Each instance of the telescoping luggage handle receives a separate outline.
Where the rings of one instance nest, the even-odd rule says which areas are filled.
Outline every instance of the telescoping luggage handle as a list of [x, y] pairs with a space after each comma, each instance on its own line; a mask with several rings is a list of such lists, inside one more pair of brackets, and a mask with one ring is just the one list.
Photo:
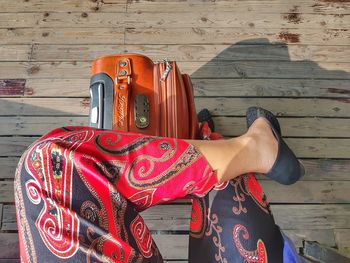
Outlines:
[[[97, 124], [97, 128], [103, 128], [103, 122], [101, 121], [103, 118], [103, 109], [104, 87], [102, 83], [99, 83], [97, 86], [97, 90], [94, 86], [90, 91], [95, 94], [97, 91], [98, 105], [93, 107], [91, 110], [91, 122]], [[94, 97], [96, 97], [96, 93], [95, 95]], [[90, 95], [93, 96], [93, 94]]]
[[91, 98], [90, 107], [90, 115], [89, 126], [104, 129], [112, 129], [113, 109], [113, 90], [114, 86], [112, 80], [107, 74], [101, 73], [95, 75], [91, 78], [90, 87], [90, 100]]

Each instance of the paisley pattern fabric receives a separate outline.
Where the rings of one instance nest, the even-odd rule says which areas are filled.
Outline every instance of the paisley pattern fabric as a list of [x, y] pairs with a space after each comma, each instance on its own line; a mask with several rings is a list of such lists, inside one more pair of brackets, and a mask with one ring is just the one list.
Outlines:
[[[271, 262], [275, 263], [283, 262], [283, 238], [278, 226], [275, 223], [267, 199], [253, 173], [238, 176], [237, 178], [221, 184], [216, 184], [210, 192], [202, 198], [193, 198], [189, 248], [189, 262], [193, 262], [198, 263], [202, 262], [239, 263], [264, 263]], [[212, 133], [205, 123], [201, 126], [201, 133], [203, 138], [210, 140], [222, 139], [220, 135], [216, 133]]]
[[[145, 222], [139, 213], [152, 206], [181, 198], [192, 198], [189, 262], [280, 262], [283, 245], [278, 228], [275, 225], [266, 200], [253, 174], [245, 175], [226, 183], [218, 184], [216, 176], [204, 157], [194, 146], [181, 139], [165, 138], [117, 131], [103, 130], [87, 127], [70, 126], [53, 130], [32, 144], [22, 156], [18, 165], [15, 178], [15, 196], [17, 220], [19, 232], [21, 262], [164, 262], [162, 257]], [[202, 139], [221, 139], [220, 135], [210, 132], [205, 122], [201, 127]]]

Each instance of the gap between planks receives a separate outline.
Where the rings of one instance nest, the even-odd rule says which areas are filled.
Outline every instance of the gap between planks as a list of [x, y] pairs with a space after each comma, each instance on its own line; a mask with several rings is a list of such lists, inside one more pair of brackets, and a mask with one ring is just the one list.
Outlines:
[[219, 61], [302, 61], [306, 60], [316, 62], [349, 62], [350, 53], [349, 46], [301, 45], [273, 44], [267, 44], [251, 45], [248, 41], [230, 45], [175, 45], [107, 45], [103, 44], [97, 45], [87, 45], [79, 44], [75, 45], [47, 44], [42, 44], [4, 45], [0, 46], [0, 61], [6, 61], [10, 62], [19, 61], [51, 62], [68, 61], [85, 61], [90, 62], [96, 58], [108, 54], [139, 53], [147, 55], [154, 61], [160, 61], [166, 58], [177, 61], [199, 61], [208, 62], [212, 60]]

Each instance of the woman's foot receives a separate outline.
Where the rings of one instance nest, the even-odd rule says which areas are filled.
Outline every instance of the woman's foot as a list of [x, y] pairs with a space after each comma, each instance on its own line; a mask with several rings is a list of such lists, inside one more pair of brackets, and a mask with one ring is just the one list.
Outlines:
[[276, 160], [278, 152], [278, 142], [267, 120], [262, 117], [258, 117], [249, 128], [245, 136], [251, 137], [251, 142], [250, 146], [254, 148], [252, 151], [256, 151], [257, 156], [252, 161], [256, 162], [255, 166], [257, 170], [253, 172], [263, 173], [267, 173], [272, 167]]
[[[249, 127], [247, 132], [241, 136], [225, 140], [216, 140], [212, 141], [202, 140], [186, 140], [196, 146], [200, 152], [204, 155], [208, 162], [216, 173], [219, 182], [228, 181], [240, 175], [251, 172], [262, 173], [274, 180], [282, 184], [291, 184], [296, 182], [304, 173], [304, 169], [302, 165], [283, 140], [280, 133], [280, 128], [277, 119], [269, 112], [268, 119], [261, 115], [255, 118], [256, 113], [252, 112], [248, 119]], [[267, 114], [262, 108], [259, 114]]]
[[[294, 183], [300, 179], [300, 177], [304, 175], [305, 171], [304, 167], [293, 152], [286, 143], [282, 137], [280, 126], [276, 116], [268, 110], [258, 107], [251, 107], [247, 109], [246, 117], [248, 129], [248, 134], [258, 135], [257, 144], [257, 150], [260, 154], [260, 161], [259, 158], [257, 162], [258, 172], [266, 173], [266, 176], [282, 184], [288, 185]], [[272, 136], [276, 137], [272, 143]], [[266, 125], [269, 126], [268, 133]], [[255, 125], [258, 129], [253, 129]], [[264, 121], [267, 125], [263, 124]]]
[[189, 140], [187, 141], [196, 146], [204, 155], [211, 166], [216, 172], [219, 182], [222, 182], [230, 180], [240, 175], [251, 172], [262, 173], [267, 173], [271, 168], [276, 159], [278, 148], [278, 144], [267, 121], [263, 118], [259, 118], [254, 122], [246, 133], [240, 136], [225, 140], [216, 140], [212, 141], [202, 140]]

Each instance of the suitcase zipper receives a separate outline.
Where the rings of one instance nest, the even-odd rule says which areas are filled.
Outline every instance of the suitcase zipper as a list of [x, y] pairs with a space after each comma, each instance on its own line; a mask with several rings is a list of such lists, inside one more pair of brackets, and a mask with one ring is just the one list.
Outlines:
[[161, 113], [164, 117], [162, 123], [162, 118], [160, 118], [161, 125], [163, 133], [162, 136], [171, 137], [177, 137], [175, 118], [176, 110], [175, 108], [176, 106], [174, 102], [175, 100], [174, 96], [176, 96], [174, 88], [174, 71], [169, 76], [169, 74], [173, 68], [172, 63], [167, 60], [163, 60], [165, 61], [158, 63], [159, 67], [158, 68], [158, 80], [160, 84], [160, 88], [159, 92], [162, 106], [160, 107]]
[[[170, 89], [166, 91], [170, 91], [170, 97], [168, 97], [169, 104], [168, 105], [168, 111], [169, 115], [168, 116], [172, 119], [168, 120], [169, 129], [169, 133], [170, 137], [177, 137], [176, 117], [177, 109], [176, 110], [177, 105], [175, 104], [176, 90], [174, 80], [174, 72], [171, 72], [167, 79], [167, 89]], [[172, 68], [171, 66], [169, 72], [167, 72], [167, 76], [168, 75]]]
[[163, 73], [163, 69], [164, 65], [163, 63], [159, 63], [157, 68], [158, 72], [157, 80], [159, 84], [160, 90], [159, 88], [160, 106], [160, 118], [159, 118], [161, 130], [161, 136], [165, 136], [165, 138], [168, 134], [167, 127], [168, 120], [167, 115], [167, 107], [166, 92], [166, 88], [165, 81], [162, 80], [161, 77]]

